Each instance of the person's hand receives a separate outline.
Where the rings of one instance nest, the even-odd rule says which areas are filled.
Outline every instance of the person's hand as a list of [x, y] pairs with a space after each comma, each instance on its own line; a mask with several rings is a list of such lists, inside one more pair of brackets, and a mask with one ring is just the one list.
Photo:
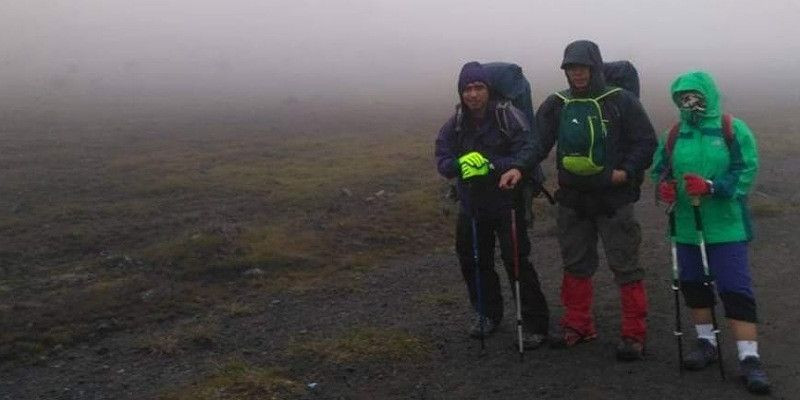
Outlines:
[[712, 181], [707, 180], [700, 176], [695, 174], [685, 174], [684, 177], [686, 189], [687, 193], [691, 196], [701, 196], [710, 194], [712, 190]]
[[612, 171], [611, 180], [613, 185], [621, 185], [627, 182], [628, 176], [627, 177], [627, 172], [624, 170], [615, 169]]
[[521, 180], [522, 174], [517, 168], [512, 168], [501, 175], [499, 182], [499, 188], [506, 190], [514, 188], [516, 184]]
[[484, 157], [481, 153], [474, 151], [461, 156], [458, 160], [459, 166], [466, 164], [470, 165], [471, 167], [478, 168], [482, 167], [484, 164], [488, 164], [489, 160]]
[[675, 202], [676, 198], [676, 180], [661, 181], [658, 186], [657, 191], [659, 199], [665, 203], [670, 204]]

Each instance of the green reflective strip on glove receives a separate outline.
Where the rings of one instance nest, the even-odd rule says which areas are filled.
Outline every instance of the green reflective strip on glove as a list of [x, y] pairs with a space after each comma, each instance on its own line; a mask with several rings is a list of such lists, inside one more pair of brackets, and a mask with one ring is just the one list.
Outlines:
[[462, 156], [458, 160], [460, 166], [466, 163], [470, 165], [475, 168], [479, 168], [489, 163], [489, 160], [484, 157], [483, 155], [478, 152], [473, 151]]

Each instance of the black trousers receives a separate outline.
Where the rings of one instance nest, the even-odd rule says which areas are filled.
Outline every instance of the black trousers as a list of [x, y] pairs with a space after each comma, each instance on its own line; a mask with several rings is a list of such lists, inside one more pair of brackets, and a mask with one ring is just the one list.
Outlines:
[[[503, 301], [499, 277], [494, 268], [495, 237], [499, 243], [502, 259], [514, 294], [514, 251], [511, 233], [511, 211], [490, 215], [477, 215], [477, 224], [478, 255], [482, 290], [481, 294], [486, 317], [498, 322], [503, 318]], [[534, 333], [544, 334], [548, 333], [549, 312], [546, 300], [542, 292], [538, 276], [528, 257], [531, 250], [524, 209], [519, 207], [516, 211], [516, 222], [519, 253], [519, 274], [522, 317], [525, 330]], [[473, 252], [472, 215], [461, 212], [458, 217], [456, 233], [456, 249], [463, 277], [467, 287], [471, 304], [475, 312], [480, 312], [476, 283], [476, 275]]]

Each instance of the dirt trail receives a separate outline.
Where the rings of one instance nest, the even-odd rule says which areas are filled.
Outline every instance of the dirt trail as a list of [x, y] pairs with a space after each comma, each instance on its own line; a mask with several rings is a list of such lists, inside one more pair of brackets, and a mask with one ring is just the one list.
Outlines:
[[[614, 360], [619, 320], [618, 292], [605, 265], [596, 274], [595, 312], [600, 336], [597, 341], [569, 350], [542, 349], [529, 352], [521, 363], [511, 347], [514, 336], [511, 318], [513, 306], [506, 286], [506, 318], [499, 332], [487, 340], [487, 349], [480, 355], [478, 343], [464, 334], [469, 316], [465, 292], [452, 251], [444, 249], [428, 257], [396, 261], [364, 271], [345, 271], [324, 287], [300, 293], [249, 295], [263, 312], [239, 318], [226, 317], [219, 320], [222, 339], [210, 346], [170, 356], [148, 354], [137, 347], [133, 339], [142, 333], [162, 327], [142, 327], [137, 332], [118, 332], [94, 343], [56, 351], [36, 365], [11, 367], [0, 363], [0, 399], [131, 399], [154, 398], [173, 388], [188, 384], [215, 370], [233, 356], [258, 366], [279, 366], [287, 369], [298, 382], [318, 384], [297, 397], [313, 399], [632, 399], [644, 398], [681, 399], [696, 397], [708, 400], [747, 397], [736, 377], [735, 346], [726, 330], [723, 337], [729, 381], [720, 382], [716, 368], [678, 376], [673, 329], [672, 293], [669, 286], [669, 252], [663, 233], [665, 221], [662, 211], [654, 206], [648, 193], [636, 209], [643, 225], [644, 240], [641, 257], [647, 269], [646, 281], [650, 303], [648, 354], [645, 362], [621, 363]], [[800, 341], [794, 330], [800, 325], [799, 296], [794, 271], [800, 251], [796, 243], [800, 218], [793, 200], [799, 191], [786, 185], [793, 164], [788, 156], [765, 163], [766, 173], [756, 189], [783, 206], [755, 218], [758, 236], [752, 247], [752, 266], [762, 321], [760, 348], [775, 389], [773, 398], [796, 399], [800, 386], [797, 349]], [[400, 330], [422, 339], [432, 350], [422, 362], [384, 361], [318, 362], [286, 351], [298, 340], [332, 338], [362, 327]], [[561, 271], [551, 220], [545, 219], [533, 227], [533, 258], [555, 318], [562, 314], [558, 296]]]

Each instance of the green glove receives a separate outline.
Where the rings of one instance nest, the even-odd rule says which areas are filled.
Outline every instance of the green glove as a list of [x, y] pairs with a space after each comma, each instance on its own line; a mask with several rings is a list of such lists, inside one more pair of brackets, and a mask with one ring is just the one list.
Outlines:
[[473, 151], [462, 156], [457, 160], [461, 171], [461, 176], [464, 180], [478, 176], [484, 176], [489, 174], [489, 160], [484, 157], [483, 155], [478, 152]]
[[488, 175], [489, 171], [489, 163], [485, 163], [481, 166], [477, 168], [472, 166], [467, 163], [463, 163], [461, 166], [461, 175], [462, 179], [466, 180], [475, 177]]
[[487, 159], [481, 154], [478, 152], [474, 151], [461, 156], [458, 160], [459, 165], [462, 166], [466, 163], [475, 168], [479, 168], [484, 165], [489, 163], [489, 160]]

